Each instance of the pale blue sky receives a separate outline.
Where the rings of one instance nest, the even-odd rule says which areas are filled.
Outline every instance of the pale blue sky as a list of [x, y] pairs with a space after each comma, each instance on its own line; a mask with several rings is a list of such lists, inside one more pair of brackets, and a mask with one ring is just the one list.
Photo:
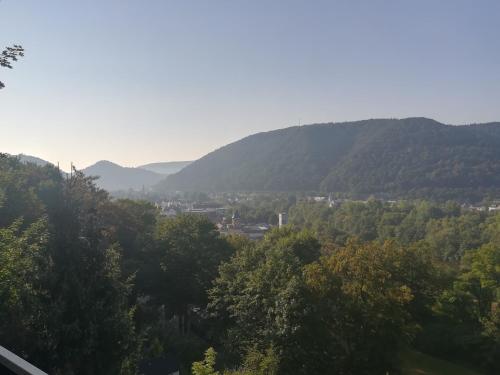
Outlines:
[[103, 158], [130, 166], [148, 162], [192, 159], [249, 134], [304, 123], [352, 120], [380, 117], [427, 116], [446, 123], [461, 124], [475, 122], [500, 121], [500, 1], [462, 0], [337, 1], [291, 0], [283, 1], [191, 0], [2, 0], [0, 4], [0, 47], [20, 42], [26, 49], [26, 57], [11, 71], [0, 69], [0, 77], [7, 86], [0, 94], [0, 151], [35, 155], [67, 167], [71, 161], [81, 168]]

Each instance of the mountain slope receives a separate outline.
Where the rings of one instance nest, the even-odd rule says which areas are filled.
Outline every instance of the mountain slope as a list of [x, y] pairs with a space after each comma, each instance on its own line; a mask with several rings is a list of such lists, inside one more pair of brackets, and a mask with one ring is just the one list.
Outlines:
[[431, 190], [434, 196], [451, 192], [467, 194], [476, 194], [482, 189], [500, 189], [500, 124], [488, 124], [468, 126], [456, 126], [444, 125], [431, 120], [408, 119], [396, 125], [379, 127], [376, 132], [365, 131], [351, 151], [326, 177], [321, 184], [322, 190], [331, 191], [345, 191], [358, 194], [380, 194], [389, 193], [395, 195], [425, 195], [425, 190]]
[[356, 130], [346, 126], [337, 129], [342, 137], [333, 138], [329, 137], [329, 129], [324, 126], [307, 127], [303, 126], [284, 129], [253, 135], [219, 149], [194, 162], [178, 173], [167, 178], [166, 185], [178, 189], [225, 190], [306, 190], [317, 189], [322, 179], [329, 171], [333, 162], [340, 159], [342, 154], [348, 151]]
[[159, 174], [168, 175], [176, 173], [191, 163], [193, 161], [175, 161], [173, 162], [163, 162], [151, 163], [136, 167], [138, 168], [151, 171]]
[[385, 194], [390, 196], [447, 194], [464, 196], [472, 193], [476, 195], [500, 189], [500, 123], [463, 126], [445, 125], [430, 119], [422, 118], [382, 119], [332, 124], [319, 124], [289, 128], [253, 135], [219, 149], [194, 162], [160, 184], [162, 189], [229, 191], [291, 191], [318, 190], [339, 192], [354, 195]]
[[31, 163], [35, 164], [39, 166], [51, 165], [53, 164], [49, 162], [40, 158], [34, 156], [22, 154], [17, 154], [19, 155], [14, 155], [23, 163]]
[[99, 177], [96, 182], [98, 186], [108, 191], [129, 190], [129, 189], [138, 190], [149, 187], [157, 183], [166, 176], [139, 168], [133, 168], [123, 167], [117, 164], [107, 161], [99, 161], [99, 162], [82, 170], [83, 173], [88, 176], [95, 176]]

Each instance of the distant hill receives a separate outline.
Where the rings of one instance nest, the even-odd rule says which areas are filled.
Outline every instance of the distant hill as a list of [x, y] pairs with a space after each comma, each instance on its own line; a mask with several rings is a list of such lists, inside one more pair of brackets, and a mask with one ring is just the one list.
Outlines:
[[318, 124], [293, 127], [252, 135], [214, 151], [189, 165], [160, 184], [161, 189], [175, 190], [224, 191], [315, 191], [336, 192], [354, 196], [381, 195], [391, 197], [402, 196], [469, 199], [476, 200], [487, 194], [498, 194], [500, 190], [500, 123], [496, 123], [458, 126], [446, 125], [427, 118], [409, 118], [405, 119], [378, 119], [341, 123]]
[[166, 176], [154, 172], [139, 168], [135, 168], [123, 167], [117, 164], [107, 161], [99, 161], [99, 162], [82, 170], [83, 173], [88, 176], [98, 176], [96, 183], [99, 187], [109, 191], [130, 190], [128, 189], [139, 190], [143, 188], [148, 188], [162, 180]]
[[144, 165], [137, 167], [138, 168], [151, 171], [159, 174], [168, 175], [176, 173], [188, 165], [192, 163], [192, 161], [175, 161], [173, 162], [164, 162], [152, 163]]

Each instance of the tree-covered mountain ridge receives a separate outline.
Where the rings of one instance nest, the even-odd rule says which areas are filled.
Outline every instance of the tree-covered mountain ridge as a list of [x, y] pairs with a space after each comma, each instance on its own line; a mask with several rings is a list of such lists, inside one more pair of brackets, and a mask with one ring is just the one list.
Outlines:
[[500, 192], [500, 122], [465, 125], [447, 125], [431, 119], [421, 117], [400, 119], [374, 119], [351, 122], [315, 124], [291, 127], [252, 135], [213, 151], [167, 179], [158, 186], [162, 189], [176, 190], [225, 191], [314, 191], [333, 192], [353, 196], [377, 195], [391, 197], [411, 196], [415, 197], [454, 198], [466, 200], [477, 200]]

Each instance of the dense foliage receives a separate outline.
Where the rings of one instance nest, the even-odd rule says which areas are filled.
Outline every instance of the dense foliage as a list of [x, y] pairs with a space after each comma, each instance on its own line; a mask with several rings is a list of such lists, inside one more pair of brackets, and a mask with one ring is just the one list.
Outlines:
[[426, 201], [386, 203], [372, 199], [366, 202], [345, 202], [331, 209], [324, 203], [301, 202], [283, 195], [246, 207], [248, 217], [268, 216], [275, 209], [289, 209], [290, 226], [272, 230], [258, 243], [242, 237], [221, 237], [212, 223], [202, 216], [181, 215], [171, 219], [161, 218], [153, 205], [142, 201], [114, 200], [77, 170], [67, 177], [51, 165], [40, 167], [4, 155], [0, 156], [0, 343], [52, 374], [136, 374], [142, 360], [172, 355], [179, 359], [183, 374], [205, 375], [372, 374], [398, 373], [400, 353], [410, 347], [441, 358], [462, 362], [492, 374], [500, 372], [500, 214], [470, 210], [455, 203], [434, 204]]
[[350, 123], [322, 124], [290, 128], [253, 135], [219, 149], [194, 162], [175, 175], [169, 176], [160, 188], [169, 190], [190, 189], [216, 191], [320, 191], [333, 192], [353, 197], [373, 194], [392, 197], [424, 197], [444, 200], [453, 198], [463, 201], [477, 201], [500, 191], [500, 127], [498, 123], [466, 126], [449, 126], [424, 118], [410, 118], [401, 120], [369, 120]]
[[[500, 364], [497, 353], [499, 349], [498, 303], [500, 296], [500, 260], [498, 256], [500, 215], [463, 208], [454, 202], [437, 205], [425, 201], [390, 203], [371, 200], [365, 202], [346, 202], [336, 207], [330, 208], [324, 204], [299, 203], [290, 210], [290, 220], [293, 225], [315, 231], [323, 242], [334, 248], [352, 245], [350, 241], [355, 238], [362, 242], [387, 246], [387, 241], [411, 252], [398, 255], [398, 260], [413, 277], [414, 282], [405, 282], [415, 296], [408, 306], [418, 328], [413, 343], [420, 349], [432, 354], [456, 360], [467, 360], [498, 371]], [[407, 258], [408, 254], [415, 258]]]

